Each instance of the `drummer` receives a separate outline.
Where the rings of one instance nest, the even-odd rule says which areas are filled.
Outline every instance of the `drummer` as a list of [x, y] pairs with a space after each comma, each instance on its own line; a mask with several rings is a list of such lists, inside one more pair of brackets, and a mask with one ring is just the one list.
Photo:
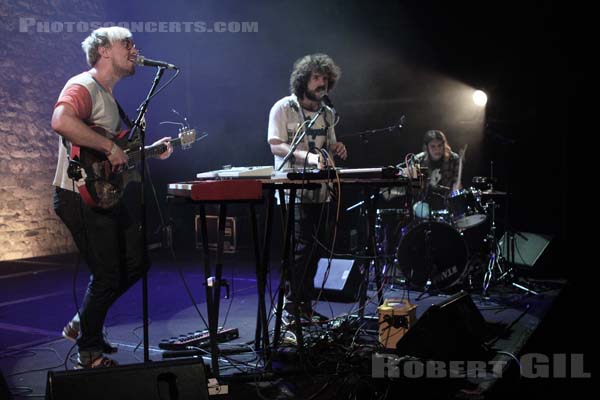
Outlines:
[[414, 215], [420, 218], [429, 218], [431, 212], [439, 211], [446, 209], [445, 200], [449, 194], [458, 192], [463, 188], [459, 180], [459, 162], [460, 158], [458, 154], [453, 152], [444, 133], [439, 130], [430, 130], [425, 133], [423, 140], [423, 151], [413, 157], [413, 166], [404, 172], [409, 176], [416, 178], [418, 170], [427, 171], [428, 182], [427, 189], [422, 201], [417, 201], [413, 207]]

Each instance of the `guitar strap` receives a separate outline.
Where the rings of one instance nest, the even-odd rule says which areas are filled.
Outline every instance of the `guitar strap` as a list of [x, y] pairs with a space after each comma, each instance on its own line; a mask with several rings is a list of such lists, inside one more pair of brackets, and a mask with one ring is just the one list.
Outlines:
[[132, 122], [127, 115], [115, 98], [115, 102], [117, 105], [119, 113], [121, 119], [130, 130], [133, 126], [133, 124]]

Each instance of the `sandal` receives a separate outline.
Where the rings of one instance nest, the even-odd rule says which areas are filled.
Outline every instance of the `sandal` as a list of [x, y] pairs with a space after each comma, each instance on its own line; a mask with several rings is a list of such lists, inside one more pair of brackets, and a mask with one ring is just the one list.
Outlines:
[[119, 365], [118, 362], [110, 358], [104, 356], [100, 356], [88, 364], [83, 364], [80, 362], [78, 362], [74, 369], [85, 369], [106, 368], [115, 367]]

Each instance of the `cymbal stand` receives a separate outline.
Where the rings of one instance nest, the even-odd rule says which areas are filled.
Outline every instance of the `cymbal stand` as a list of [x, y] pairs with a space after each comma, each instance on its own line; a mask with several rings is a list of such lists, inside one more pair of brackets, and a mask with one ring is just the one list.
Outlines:
[[499, 244], [496, 239], [495, 211], [496, 207], [496, 203], [493, 198], [487, 205], [488, 209], [491, 209], [491, 225], [489, 233], [486, 237], [490, 245], [488, 259], [487, 268], [483, 278], [482, 290], [484, 298], [488, 296], [488, 290], [493, 279], [495, 269], [500, 275], [498, 276], [503, 276], [505, 272], [502, 265], [504, 262]]
[[[509, 224], [509, 220], [508, 215], [510, 194], [507, 190], [506, 199], [506, 208], [505, 237], [507, 241], [505, 248], [507, 253], [505, 258], [502, 259], [506, 261], [507, 267], [503, 273], [498, 277], [498, 281], [505, 281], [516, 288], [524, 291], [527, 293], [535, 295], [539, 295], [539, 293], [524, 285], [517, 282], [514, 270], [515, 260], [514, 262], [515, 250], [515, 235], [524, 236], [520, 233], [513, 231]], [[498, 248], [501, 252], [502, 246], [498, 242]]]
[[[490, 231], [487, 236], [488, 243], [490, 244], [490, 252], [488, 258], [488, 262], [487, 269], [484, 275], [482, 287], [482, 293], [484, 297], [488, 297], [488, 291], [492, 281], [497, 283], [504, 281], [519, 289], [531, 294], [538, 295], [539, 293], [515, 281], [514, 267], [514, 235], [509, 226], [508, 206], [510, 193], [507, 191], [506, 195], [505, 228], [505, 236], [508, 241], [505, 248], [507, 249], [507, 257], [503, 256], [501, 243], [497, 241], [495, 218], [496, 202], [493, 197], [491, 201], [486, 204], [489, 210], [491, 207], [491, 224]], [[490, 193], [494, 193], [493, 183], [489, 183], [489, 189]], [[493, 182], [493, 162], [491, 162], [491, 182]], [[497, 278], [494, 279], [495, 272], [497, 272]]]

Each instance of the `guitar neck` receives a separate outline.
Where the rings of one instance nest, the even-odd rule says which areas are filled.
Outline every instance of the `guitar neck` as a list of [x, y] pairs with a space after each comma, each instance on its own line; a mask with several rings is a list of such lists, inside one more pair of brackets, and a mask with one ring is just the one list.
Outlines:
[[[157, 145], [145, 148], [145, 158], [155, 158], [166, 151], [167, 145], [163, 143]], [[141, 158], [141, 151], [137, 150], [128, 153], [128, 158], [129, 156], [130, 163], [137, 163]], [[180, 138], [170, 139], [170, 144], [174, 147], [178, 146], [182, 143]]]

